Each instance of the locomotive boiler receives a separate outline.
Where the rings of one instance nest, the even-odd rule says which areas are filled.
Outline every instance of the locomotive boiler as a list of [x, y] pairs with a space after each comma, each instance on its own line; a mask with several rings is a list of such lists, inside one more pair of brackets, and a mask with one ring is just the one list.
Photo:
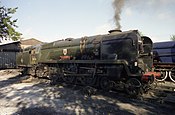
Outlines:
[[36, 77], [48, 78], [53, 83], [60, 82], [64, 82], [73, 84], [86, 85], [100, 88], [107, 91], [116, 88], [121, 87], [125, 89], [131, 95], [135, 95], [139, 94], [142, 90], [147, 90], [154, 81], [156, 74], [152, 70], [153, 61], [152, 48], [153, 44], [151, 39], [148, 37], [141, 37], [136, 29], [134, 30], [122, 32], [113, 30], [108, 34], [104, 35], [96, 35], [96, 36], [77, 38], [79, 39], [68, 38], [64, 40], [59, 40], [54, 42], [48, 43], [38, 46], [33, 46], [25, 50], [19, 54], [17, 60], [18, 66], [23, 67], [28, 69], [30, 74]]

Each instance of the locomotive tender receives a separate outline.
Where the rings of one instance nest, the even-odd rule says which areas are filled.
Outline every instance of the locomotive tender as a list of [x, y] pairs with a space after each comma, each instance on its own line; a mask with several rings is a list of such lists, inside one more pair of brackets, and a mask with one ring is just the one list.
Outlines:
[[122, 32], [115, 30], [111, 30], [109, 34], [103, 35], [99, 35], [88, 37], [83, 37], [78, 39], [68, 38], [66, 39], [44, 44], [39, 46], [33, 46], [23, 50], [24, 51], [18, 54], [17, 60], [18, 66], [27, 68], [30, 74], [37, 77], [45, 77], [49, 79], [54, 83], [58, 82], [56, 81], [62, 82], [92, 86], [101, 88], [104, 90], [109, 90], [115, 88], [121, 87], [125, 89], [131, 95], [137, 95], [142, 90], [147, 90], [154, 81], [156, 74], [152, 70], [153, 61], [152, 48], [153, 44], [151, 39], [148, 37], [141, 37], [137, 30], [133, 30]]
[[175, 41], [168, 41], [164, 42], [158, 42], [154, 43], [153, 47], [154, 61], [154, 65], [155, 71], [163, 73], [162, 74], [162, 76], [158, 79], [156, 80], [161, 81], [163, 81], [167, 79], [168, 77], [172, 80], [171, 81], [175, 82]]

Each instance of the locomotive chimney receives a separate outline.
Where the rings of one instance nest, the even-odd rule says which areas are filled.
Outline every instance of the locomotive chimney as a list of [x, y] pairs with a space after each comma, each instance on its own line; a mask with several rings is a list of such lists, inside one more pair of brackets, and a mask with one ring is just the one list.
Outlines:
[[118, 33], [123, 32], [119, 29], [115, 29], [107, 31], [111, 34], [114, 33]]

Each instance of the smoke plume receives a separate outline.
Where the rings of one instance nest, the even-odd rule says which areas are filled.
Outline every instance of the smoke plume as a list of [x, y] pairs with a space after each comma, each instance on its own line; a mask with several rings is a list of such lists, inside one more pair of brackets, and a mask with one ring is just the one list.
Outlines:
[[113, 0], [113, 5], [115, 12], [114, 18], [116, 26], [116, 29], [121, 29], [120, 21], [120, 17], [122, 10], [122, 9], [124, 5], [125, 0]]

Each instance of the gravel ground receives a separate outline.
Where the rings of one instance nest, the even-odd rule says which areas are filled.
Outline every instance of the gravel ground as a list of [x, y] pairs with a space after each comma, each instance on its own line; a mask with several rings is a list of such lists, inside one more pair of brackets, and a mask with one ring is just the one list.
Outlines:
[[[83, 88], [79, 86], [68, 85], [64, 84], [60, 84], [56, 86], [51, 86], [44, 82], [44, 80], [37, 80], [33, 78], [29, 78], [26, 76], [20, 76], [18, 70], [1, 70], [0, 73], [0, 115], [51, 115], [78, 114], [76, 115], [83, 114], [83, 115], [90, 114], [100, 115], [113, 114], [124, 114], [128, 115], [133, 114], [158, 114], [160, 115], [175, 114], [175, 104], [173, 96], [175, 97], [174, 91], [174, 84], [166, 85], [163, 85], [167, 83], [160, 83], [158, 88], [155, 90], [143, 95], [142, 98], [136, 99], [131, 98], [121, 91], [113, 92], [94, 91], [92, 88]], [[88, 97], [86, 94], [87, 89], [92, 91], [94, 94]]]

